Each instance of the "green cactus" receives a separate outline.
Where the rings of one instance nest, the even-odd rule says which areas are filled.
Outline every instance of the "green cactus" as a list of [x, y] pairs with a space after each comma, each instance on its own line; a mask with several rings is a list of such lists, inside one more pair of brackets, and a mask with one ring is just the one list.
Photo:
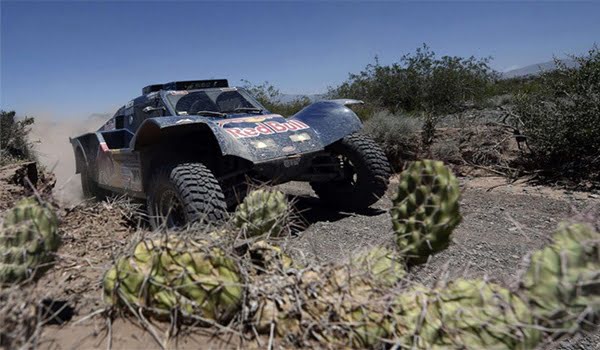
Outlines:
[[[301, 339], [306, 326], [310, 326], [310, 332], [318, 341], [339, 346], [370, 347], [380, 343], [381, 338], [389, 334], [390, 324], [385, 312], [386, 306], [385, 298], [391, 286], [404, 276], [405, 272], [402, 261], [390, 250], [383, 248], [374, 248], [353, 258], [346, 264], [328, 264], [303, 268], [298, 270], [285, 268], [285, 266], [295, 266], [292, 261], [287, 262], [284, 255], [276, 254], [268, 261], [277, 261], [275, 268], [264, 274], [251, 274], [248, 296], [248, 312], [251, 316], [250, 323], [259, 333], [268, 334], [273, 326], [275, 333], [281, 336]], [[273, 251], [265, 243], [254, 246], [251, 250], [269, 253]]]
[[152, 310], [158, 317], [170, 314], [174, 309], [178, 309], [185, 317], [199, 316], [204, 319], [209, 319], [224, 322], [228, 321], [240, 308], [243, 293], [239, 268], [234, 260], [226, 255], [220, 248], [210, 246], [203, 242], [185, 241], [176, 237], [168, 237], [167, 239], [143, 240], [137, 244], [131, 256], [121, 258], [105, 273], [103, 282], [105, 299], [108, 303], [118, 305], [130, 304]]
[[400, 294], [396, 301], [394, 312], [396, 316], [396, 334], [394, 342], [403, 348], [432, 349], [461, 348], [476, 349], [533, 349], [541, 338], [541, 334], [532, 326], [534, 321], [529, 309], [525, 302], [505, 288], [479, 280], [468, 280], [458, 279], [441, 288], [429, 289], [422, 286], [418, 286], [407, 292]]
[[246, 235], [250, 237], [263, 235], [268, 236], [277, 236], [281, 234], [287, 223], [290, 208], [287, 200], [284, 194], [280, 191], [264, 189], [261, 189], [250, 192], [236, 210], [233, 219], [233, 224], [239, 228], [245, 230]]
[[600, 256], [600, 234], [585, 224], [562, 224], [553, 236], [554, 243], [545, 248], [534, 252], [530, 259], [530, 265], [520, 281], [520, 290], [523, 296], [529, 303], [540, 323], [546, 327], [560, 333], [575, 331], [587, 322], [594, 324], [600, 314]]
[[413, 264], [425, 262], [429, 256], [447, 247], [450, 241], [450, 235], [455, 227], [461, 222], [461, 216], [459, 210], [460, 189], [457, 180], [450, 170], [440, 161], [423, 160], [414, 162], [404, 171], [400, 175], [397, 195], [393, 199], [393, 206], [391, 210], [392, 221], [396, 236], [396, 240], [401, 254], [406, 256], [408, 262]]
[[382, 340], [387, 338], [391, 335], [392, 323], [388, 311], [389, 299], [391, 295], [390, 288], [396, 284], [405, 276], [404, 263], [393, 251], [380, 247], [375, 247], [351, 259], [348, 264], [330, 264], [315, 268], [304, 270], [299, 281], [299, 285], [304, 294], [311, 296], [305, 299], [303, 319], [309, 323], [322, 325], [311, 330], [313, 335], [322, 343], [336, 347], [370, 348], [381, 344]]
[[339, 291], [320, 301], [327, 308], [317, 315], [311, 314], [312, 319], [304, 317], [305, 320], [310, 320], [309, 324], [313, 324], [312, 335], [325, 346], [336, 348], [373, 348], [381, 346], [386, 339], [390, 339], [393, 327], [393, 319], [389, 317], [386, 299], [378, 295], [369, 294], [361, 295], [356, 292], [343, 293]]
[[388, 287], [391, 287], [401, 280], [406, 274], [402, 257], [394, 251], [383, 247], [374, 247], [353, 258], [350, 263], [352, 266], [354, 271], [359, 274], [366, 273], [366, 277], [373, 280], [378, 284]]
[[19, 202], [5, 214], [0, 234], [0, 284], [6, 284], [18, 282], [35, 276], [48, 267], [53, 258], [53, 253], [58, 249], [60, 242], [58, 231], [58, 219], [53, 210], [46, 206], [39, 204], [35, 198], [27, 198]]

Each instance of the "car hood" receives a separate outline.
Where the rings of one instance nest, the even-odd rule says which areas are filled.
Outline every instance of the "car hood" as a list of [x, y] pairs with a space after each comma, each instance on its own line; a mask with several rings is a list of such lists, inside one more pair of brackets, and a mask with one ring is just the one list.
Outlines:
[[191, 127], [195, 124], [206, 124], [211, 128], [220, 145], [223, 155], [236, 155], [257, 163], [280, 158], [292, 157], [299, 154], [316, 152], [324, 148], [319, 135], [307, 123], [295, 118], [286, 118], [276, 114], [259, 115], [253, 114], [241, 115], [237, 114], [226, 118], [199, 116], [178, 116], [153, 118], [152, 122], [156, 124], [162, 129], [168, 129], [178, 127]]

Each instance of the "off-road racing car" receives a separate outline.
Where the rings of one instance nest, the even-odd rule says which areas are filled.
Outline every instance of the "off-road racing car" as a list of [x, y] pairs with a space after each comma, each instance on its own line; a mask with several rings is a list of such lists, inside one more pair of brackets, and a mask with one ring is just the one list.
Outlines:
[[288, 119], [269, 112], [243, 88], [229, 87], [227, 79], [214, 80], [182, 81], [146, 86], [142, 95], [126, 103], [98, 131], [71, 138], [76, 160], [76, 173], [80, 173], [83, 195], [101, 197], [109, 193], [125, 194], [146, 201], [149, 214], [153, 226], [179, 227], [195, 222], [212, 222], [222, 220], [228, 208], [233, 207], [243, 195], [249, 180], [276, 184], [292, 181], [307, 181], [319, 197], [330, 205], [346, 210], [361, 210], [376, 202], [386, 191], [391, 171], [390, 166], [383, 151], [370, 139], [359, 133], [362, 125], [356, 114], [347, 106], [362, 102], [354, 100], [332, 100], [315, 102]]

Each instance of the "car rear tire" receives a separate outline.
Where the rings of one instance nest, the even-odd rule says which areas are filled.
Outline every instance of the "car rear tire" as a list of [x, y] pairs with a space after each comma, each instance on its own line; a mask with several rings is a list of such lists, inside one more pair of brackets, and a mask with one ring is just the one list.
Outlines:
[[340, 163], [341, 176], [333, 180], [324, 182], [310, 182], [311, 186], [317, 195], [329, 206], [344, 210], [364, 210], [379, 200], [386, 192], [391, 174], [391, 167], [383, 150], [371, 139], [364, 135], [356, 133], [347, 136], [333, 144], [327, 149], [332, 155], [334, 161]]
[[151, 180], [147, 202], [151, 225], [155, 229], [162, 227], [173, 229], [183, 228], [194, 223], [215, 224], [225, 221], [227, 213], [225, 200], [223, 192], [217, 180], [211, 171], [201, 163], [183, 163], [162, 168], [154, 174]]
[[83, 159], [81, 161], [82, 167], [80, 172], [81, 184], [83, 194], [84, 198], [94, 198], [98, 200], [102, 200], [106, 198], [108, 193], [107, 191], [99, 187], [97, 183], [92, 178], [90, 169]]

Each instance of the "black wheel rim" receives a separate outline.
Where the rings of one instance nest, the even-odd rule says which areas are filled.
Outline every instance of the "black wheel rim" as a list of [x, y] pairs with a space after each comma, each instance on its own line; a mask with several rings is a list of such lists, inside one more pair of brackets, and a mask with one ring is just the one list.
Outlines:
[[157, 208], [156, 212], [160, 223], [163, 224], [168, 228], [177, 228], [184, 227], [187, 222], [185, 215], [183, 204], [175, 192], [167, 189], [160, 197], [160, 199], [157, 204]]
[[342, 182], [352, 187], [355, 187], [358, 181], [358, 175], [356, 171], [355, 167], [349, 158], [341, 155], [337, 158], [339, 159], [342, 176], [341, 182]]

